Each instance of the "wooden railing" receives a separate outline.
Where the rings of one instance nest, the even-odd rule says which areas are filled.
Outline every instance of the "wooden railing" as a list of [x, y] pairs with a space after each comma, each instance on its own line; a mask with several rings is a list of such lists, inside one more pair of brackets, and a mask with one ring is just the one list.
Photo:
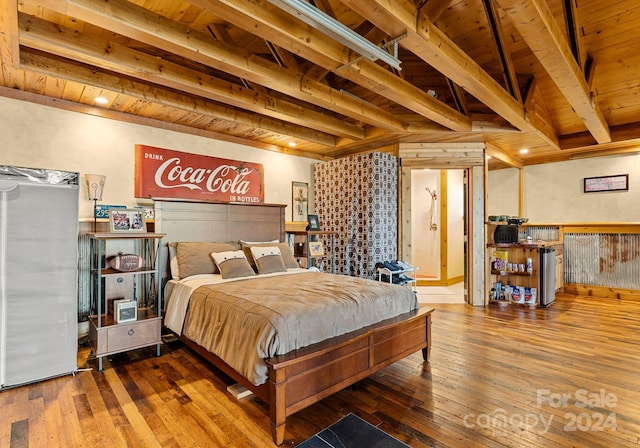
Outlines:
[[564, 245], [564, 275], [565, 291], [577, 294], [623, 299], [640, 300], [640, 223], [572, 223], [570, 224], [531, 224], [521, 227], [521, 237], [531, 236], [535, 240], [563, 241]]

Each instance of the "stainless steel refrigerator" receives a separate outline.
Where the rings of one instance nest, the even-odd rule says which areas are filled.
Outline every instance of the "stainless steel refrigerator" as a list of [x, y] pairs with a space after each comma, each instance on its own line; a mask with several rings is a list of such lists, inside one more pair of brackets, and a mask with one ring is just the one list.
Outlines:
[[555, 301], [555, 285], [556, 263], [556, 257], [555, 248], [543, 247], [539, 249], [540, 257], [540, 281], [539, 302], [541, 307], [547, 307]]
[[77, 287], [78, 257], [78, 173], [7, 166], [0, 166], [0, 389], [32, 382], [77, 371]]

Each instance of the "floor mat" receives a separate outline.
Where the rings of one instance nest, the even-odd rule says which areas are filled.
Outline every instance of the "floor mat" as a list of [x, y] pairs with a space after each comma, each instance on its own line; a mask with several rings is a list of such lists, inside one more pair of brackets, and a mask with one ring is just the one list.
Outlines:
[[364, 448], [409, 448], [409, 446], [353, 414], [349, 414], [326, 429], [298, 445], [297, 448]]

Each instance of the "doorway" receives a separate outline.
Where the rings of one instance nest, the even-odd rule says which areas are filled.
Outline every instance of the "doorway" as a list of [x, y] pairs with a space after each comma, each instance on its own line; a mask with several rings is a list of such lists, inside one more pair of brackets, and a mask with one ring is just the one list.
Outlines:
[[420, 268], [417, 274], [419, 286], [450, 286], [464, 281], [465, 251], [464, 239], [465, 235], [465, 193], [465, 171], [460, 169], [445, 170], [435, 169], [412, 169], [411, 174], [411, 237], [410, 256], [413, 263]]
[[403, 216], [403, 250], [404, 258], [418, 268], [417, 275], [418, 296], [438, 300], [433, 303], [463, 303], [468, 301], [466, 276], [467, 256], [467, 227], [468, 169], [438, 169], [409, 167], [402, 170], [403, 194], [402, 202]]

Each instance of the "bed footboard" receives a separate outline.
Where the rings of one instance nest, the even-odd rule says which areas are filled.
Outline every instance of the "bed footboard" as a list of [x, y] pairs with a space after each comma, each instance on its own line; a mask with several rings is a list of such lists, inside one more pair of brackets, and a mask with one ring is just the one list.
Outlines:
[[420, 309], [413, 312], [402, 315], [345, 335], [331, 339], [291, 353], [266, 360], [270, 372], [269, 387], [269, 401], [273, 440], [279, 446], [284, 440], [286, 417], [313, 404], [334, 393], [417, 351], [422, 350], [424, 360], [428, 361], [431, 343], [430, 331], [431, 315], [433, 309]]

